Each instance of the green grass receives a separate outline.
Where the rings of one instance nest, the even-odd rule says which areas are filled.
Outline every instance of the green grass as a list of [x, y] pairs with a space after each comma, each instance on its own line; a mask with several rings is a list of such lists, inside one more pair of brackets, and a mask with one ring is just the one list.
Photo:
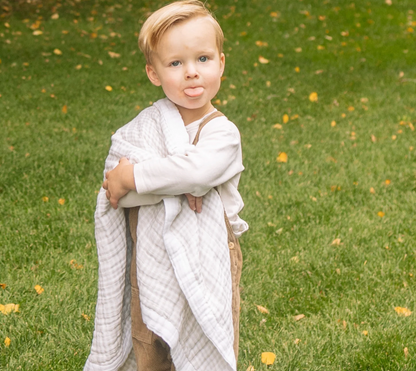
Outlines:
[[[416, 49], [416, 6], [413, 0], [395, 0], [390, 7], [382, 1], [282, 1], [223, 0], [210, 2], [225, 32], [226, 74], [216, 106], [238, 125], [242, 136], [245, 168], [239, 188], [247, 206], [241, 215], [250, 225], [250, 231], [241, 238], [245, 262], [242, 281], [241, 332], [239, 370], [245, 371], [252, 364], [256, 370], [267, 370], [261, 362], [261, 352], [270, 351], [278, 356], [269, 370], [414, 370], [416, 361], [415, 316], [399, 317], [393, 308], [400, 306], [415, 311], [416, 247], [415, 209], [416, 201], [415, 131]], [[143, 108], [162, 97], [161, 91], [150, 85], [144, 71], [144, 60], [137, 48], [137, 33], [147, 13], [167, 2], [159, 1], [45, 1], [29, 3], [1, 1], [0, 17], [0, 282], [8, 286], [0, 291], [0, 304], [20, 304], [20, 313], [0, 314], [0, 370], [81, 370], [88, 354], [92, 336], [97, 284], [97, 261], [95, 249], [93, 213], [111, 133], [134, 117]], [[275, 162], [280, 151], [288, 154], [288, 163]], [[42, 35], [34, 36], [31, 27], [38, 19]], [[309, 102], [309, 93], [318, 92], [318, 102]], [[261, 314], [255, 305], [265, 306], [271, 313]], [[39, 296], [33, 286], [40, 285], [46, 290]], [[282, 115], [286, 114], [294, 119], [283, 125]], [[269, 60], [268, 65], [257, 62], [260, 55]], [[119, 53], [121, 58], [110, 58], [108, 51]], [[305, 318], [295, 322], [294, 315], [305, 314]], [[4, 345], [5, 337], [12, 339], [9, 348]], [[256, 46], [256, 41], [267, 42], [268, 46]], [[57, 11], [59, 19], [50, 19]], [[340, 245], [331, 244], [339, 237]]]

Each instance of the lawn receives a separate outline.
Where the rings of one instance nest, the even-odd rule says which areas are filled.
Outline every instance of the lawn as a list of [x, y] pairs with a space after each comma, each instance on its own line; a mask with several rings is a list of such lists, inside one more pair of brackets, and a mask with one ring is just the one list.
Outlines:
[[[213, 103], [239, 127], [242, 137], [245, 169], [239, 186], [246, 205], [240, 216], [250, 224], [250, 230], [241, 238], [244, 260], [242, 287], [240, 356], [238, 370], [416, 370], [415, 310], [416, 206], [416, 3], [412, 0], [373, 0], [352, 2], [341, 0], [218, 0], [209, 2], [225, 32], [226, 71], [222, 87]], [[0, 0], [0, 305], [14, 304], [20, 307], [0, 307], [0, 370], [81, 370], [89, 353], [94, 323], [98, 268], [94, 237], [94, 209], [111, 134], [163, 94], [148, 82], [144, 69], [144, 60], [137, 47], [137, 36], [146, 15], [167, 1], [98, 0], [22, 1]], [[277, 357], [270, 367], [261, 362], [262, 352], [273, 352]]]

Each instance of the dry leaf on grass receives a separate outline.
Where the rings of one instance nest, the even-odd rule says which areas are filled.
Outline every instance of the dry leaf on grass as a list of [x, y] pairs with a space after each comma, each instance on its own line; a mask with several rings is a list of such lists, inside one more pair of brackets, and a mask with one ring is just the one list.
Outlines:
[[274, 353], [270, 352], [263, 352], [261, 355], [261, 362], [267, 365], [272, 365], [274, 363], [276, 356]]
[[44, 292], [44, 288], [43, 288], [39, 285], [35, 285], [34, 288], [38, 295], [42, 294]]
[[408, 309], [404, 307], [396, 307], [394, 308], [396, 312], [399, 316], [409, 317], [407, 316], [409, 316], [413, 313]]
[[19, 304], [8, 304], [4, 305], [0, 304], [0, 312], [5, 315], [9, 315], [8, 314], [13, 312], [15, 313], [19, 312]]
[[262, 313], [265, 314], [269, 314], [269, 310], [266, 308], [260, 305], [256, 305], [257, 309]]
[[305, 318], [305, 315], [304, 314], [300, 314], [295, 316], [294, 315], [294, 320], [297, 321], [301, 320], [301, 319]]
[[284, 152], [280, 152], [277, 158], [276, 159], [277, 162], [282, 163], [287, 163], [288, 159], [288, 155]]
[[11, 339], [8, 337], [6, 337], [4, 341], [5, 346], [8, 347], [9, 347], [11, 343]]

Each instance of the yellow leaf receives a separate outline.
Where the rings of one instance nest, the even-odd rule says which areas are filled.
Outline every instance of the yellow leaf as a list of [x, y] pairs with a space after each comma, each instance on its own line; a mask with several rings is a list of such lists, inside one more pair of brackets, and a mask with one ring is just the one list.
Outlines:
[[4, 341], [5, 346], [8, 347], [9, 347], [11, 343], [11, 339], [8, 337], [6, 337]]
[[362, 334], [365, 336], [369, 335], [368, 334], [368, 332], [369, 331], [366, 330], [362, 331]]
[[59, 15], [60, 14], [56, 13], [52, 15], [51, 18], [51, 19], [55, 20], [59, 19]]
[[262, 313], [265, 314], [269, 314], [269, 310], [266, 308], [260, 305], [256, 305], [257, 309]]
[[49, 198], [45, 196], [43, 197], [42, 198], [43, 203], [44, 202], [48, 202], [49, 200]]
[[284, 124], [286, 124], [289, 120], [289, 116], [286, 114], [284, 114], [282, 118]]
[[109, 51], [108, 53], [111, 58], [119, 58], [121, 55], [118, 53], [113, 52]]
[[82, 316], [86, 321], [89, 321], [90, 320], [90, 316], [87, 315], [83, 313]]
[[405, 359], [407, 359], [409, 355], [409, 352], [407, 347], [406, 347], [403, 349], [404, 353]]
[[371, 141], [374, 143], [376, 143], [377, 140], [375, 136], [372, 134], [371, 137]]
[[295, 47], [295, 52], [300, 53], [302, 52], [302, 48], [300, 47], [296, 48]]
[[309, 96], [309, 100], [312, 102], [317, 102], [318, 100], [318, 96], [317, 92], [312, 92]]
[[43, 34], [43, 32], [39, 30], [35, 30], [35, 32], [34, 30], [32, 34], [35, 36], [38, 36]]
[[376, 192], [374, 188], [372, 186], [370, 189], [370, 193], [373, 194], [377, 193]]
[[276, 18], [280, 16], [280, 12], [271, 12], [270, 15], [271, 17]]
[[7, 286], [5, 283], [0, 283], [0, 288], [5, 289]]
[[273, 126], [273, 127], [277, 129], [282, 129], [282, 125], [278, 123]]
[[352, 106], [349, 106], [348, 109], [348, 111], [352, 112], [353, 111], [356, 109]]
[[58, 202], [60, 205], [64, 205], [65, 203], [65, 199], [61, 198], [58, 200]]
[[300, 72], [300, 68], [298, 67], [299, 66], [295, 67], [295, 72], [299, 73]]
[[301, 339], [298, 338], [294, 340], [294, 344], [297, 345], [301, 342]]
[[261, 362], [267, 365], [272, 365], [274, 363], [276, 356], [274, 353], [270, 352], [263, 352], [261, 355]]
[[295, 316], [294, 315], [294, 320], [297, 321], [301, 320], [301, 319], [305, 318], [305, 315], [304, 314], [300, 314]]
[[396, 307], [394, 308], [397, 314], [401, 316], [407, 317], [411, 315], [413, 313], [410, 310], [404, 307]]
[[333, 240], [331, 244], [331, 245], [335, 245], [337, 246], [341, 245], [341, 239], [339, 238], [337, 238]]
[[268, 64], [269, 62], [269, 60], [261, 56], [259, 56], [258, 61], [262, 64]]
[[18, 304], [8, 304], [4, 305], [0, 304], [0, 312], [6, 315], [7, 315], [10, 313], [15, 312], [15, 313], [19, 312], [19, 308], [21, 306]]
[[268, 43], [266, 42], [260, 41], [256, 41], [255, 44], [260, 47], [264, 46], [268, 46]]
[[64, 105], [62, 108], [62, 111], [65, 115], [67, 112], [67, 105]]
[[381, 218], [385, 216], [385, 213], [381, 211], [380, 211], [376, 214]]
[[335, 127], [336, 125], [336, 121], [332, 120], [334, 121], [331, 121], [331, 127]]
[[76, 66], [75, 69], [80, 70], [82, 67], [82, 65], [80, 64]]
[[317, 48], [317, 50], [323, 50], [326, 48], [324, 46], [320, 45], [318, 45]]
[[288, 155], [284, 152], [280, 152], [277, 158], [276, 159], [277, 162], [282, 163], [287, 163], [288, 159]]
[[35, 286], [34, 288], [38, 295], [42, 294], [44, 291], [44, 289], [39, 285], [35, 285]]
[[110, 92], [111, 91], [113, 90], [111, 86], [110, 87], [109, 85], [105, 87], [106, 90]]

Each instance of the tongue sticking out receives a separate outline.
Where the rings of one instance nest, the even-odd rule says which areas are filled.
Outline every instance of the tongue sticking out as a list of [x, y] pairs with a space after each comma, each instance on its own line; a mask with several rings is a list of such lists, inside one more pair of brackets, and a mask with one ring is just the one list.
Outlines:
[[203, 88], [201, 87], [198, 87], [194, 88], [186, 88], [184, 91], [187, 96], [192, 97], [196, 97], [202, 94], [203, 92]]

